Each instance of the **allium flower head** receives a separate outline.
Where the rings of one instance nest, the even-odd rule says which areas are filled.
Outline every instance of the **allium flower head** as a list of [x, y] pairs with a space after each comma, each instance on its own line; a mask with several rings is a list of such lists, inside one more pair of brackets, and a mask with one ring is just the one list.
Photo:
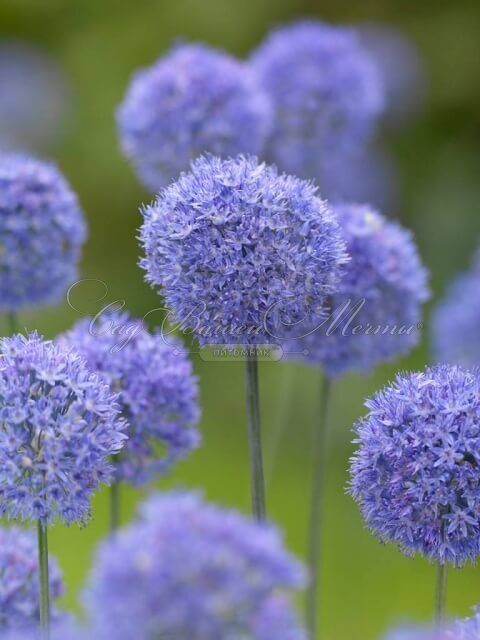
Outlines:
[[280, 596], [272, 596], [265, 604], [255, 619], [253, 636], [253, 640], [307, 640], [307, 635], [300, 625], [295, 611], [288, 599]]
[[354, 30], [313, 21], [301, 21], [273, 31], [254, 53], [251, 61], [254, 69], [270, 97], [274, 108], [275, 124], [267, 150], [268, 157], [283, 170], [301, 177], [316, 178], [321, 172], [322, 164], [332, 149], [355, 146], [368, 138], [373, 125], [383, 106], [383, 96], [378, 70]]
[[331, 311], [330, 318], [289, 346], [292, 355], [323, 366], [329, 376], [338, 376], [350, 371], [368, 372], [381, 362], [393, 359], [405, 353], [417, 343], [420, 332], [418, 328], [422, 303], [428, 298], [427, 273], [421, 262], [411, 234], [395, 222], [389, 221], [367, 205], [339, 204], [334, 207], [343, 232], [351, 259], [347, 266], [338, 291], [330, 299]]
[[293, 558], [286, 553], [276, 529], [254, 523], [239, 515], [204, 503], [197, 494], [175, 493], [154, 496], [143, 505], [141, 521], [121, 531], [102, 545], [98, 553], [86, 595], [86, 601], [92, 620], [107, 637], [115, 636], [119, 640], [170, 638], [178, 640], [235, 640], [252, 637], [257, 617], [275, 592], [297, 588], [303, 584], [303, 571]]
[[195, 331], [200, 343], [271, 343], [286, 325], [318, 317], [323, 313], [325, 300], [335, 290], [342, 264], [347, 260], [338, 224], [331, 210], [317, 195], [311, 184], [286, 175], [279, 175], [274, 167], [258, 163], [257, 158], [240, 156], [226, 160], [206, 155], [193, 162], [191, 171], [161, 192], [156, 202], [143, 210], [144, 220], [140, 238], [146, 255], [140, 264], [147, 272], [147, 281], [162, 288], [167, 302], [182, 327]]
[[[8, 528], [0, 526], [0, 631], [3, 638], [8, 629], [19, 628], [37, 624], [39, 617], [39, 575], [36, 536], [31, 532], [15, 527]], [[63, 594], [63, 584], [60, 572], [56, 561], [50, 556], [49, 563], [50, 598], [54, 600]], [[54, 619], [59, 615], [54, 607], [52, 614]]]
[[[74, 620], [66, 617], [66, 621], [56, 622], [51, 626], [49, 636], [50, 640], [106, 640], [106, 639], [94, 634], [90, 628], [83, 628], [77, 625]], [[13, 629], [8, 631], [2, 635], [2, 640], [44, 640], [45, 634], [37, 624], [21, 629]]]
[[0, 513], [19, 520], [38, 519], [45, 523], [57, 517], [67, 523], [85, 520], [89, 513], [89, 502], [91, 495], [101, 482], [109, 482], [112, 470], [107, 458], [121, 449], [125, 437], [122, 432], [124, 428], [115, 399], [108, 386], [95, 374], [89, 371], [83, 359], [77, 354], [49, 341], [43, 341], [35, 332], [27, 336], [18, 335], [0, 340]]
[[478, 610], [473, 616], [465, 619], [461, 619], [447, 623], [441, 628], [401, 628], [395, 629], [386, 634], [383, 640], [480, 640], [480, 615]]
[[132, 162], [141, 180], [152, 190], [156, 192], [189, 166], [191, 160], [206, 152], [226, 157], [240, 153], [260, 154], [272, 125], [272, 111], [268, 97], [260, 87], [248, 65], [221, 51], [199, 44], [183, 44], [175, 47], [151, 67], [136, 73], [117, 115], [118, 125], [123, 151]]
[[81, 247], [86, 237], [86, 225], [77, 198], [64, 178], [54, 166], [29, 157], [8, 154], [0, 156], [0, 310], [16, 310], [33, 305], [55, 303], [64, 295], [69, 285], [75, 281]]
[[158, 473], [164, 473], [177, 461], [188, 455], [199, 443], [199, 434], [195, 428], [199, 415], [197, 379], [193, 376], [191, 363], [182, 351], [182, 345], [173, 338], [149, 333], [141, 320], [133, 319], [127, 313], [113, 312], [103, 314], [95, 321], [90, 318], [83, 319], [62, 338], [62, 343], [66, 343], [79, 352], [86, 360], [88, 366], [102, 376], [112, 390], [119, 393], [118, 400], [122, 413], [129, 425], [127, 442], [115, 461], [117, 479], [136, 484], [147, 482]]
[[359, 504], [367, 524], [382, 540], [395, 542], [403, 552], [410, 555], [419, 552], [433, 561], [450, 562], [457, 566], [476, 559], [480, 551], [480, 486], [478, 480], [478, 470], [480, 462], [480, 376], [478, 371], [469, 371], [456, 366], [439, 365], [417, 373], [399, 374], [393, 384], [383, 389], [366, 403], [370, 413], [356, 424], [359, 447], [351, 465], [351, 492]]
[[432, 331], [434, 356], [437, 361], [468, 366], [480, 366], [480, 337], [479, 333], [480, 319], [480, 261], [478, 257], [472, 268], [466, 273], [456, 278], [448, 288], [445, 296], [436, 307], [433, 314]]

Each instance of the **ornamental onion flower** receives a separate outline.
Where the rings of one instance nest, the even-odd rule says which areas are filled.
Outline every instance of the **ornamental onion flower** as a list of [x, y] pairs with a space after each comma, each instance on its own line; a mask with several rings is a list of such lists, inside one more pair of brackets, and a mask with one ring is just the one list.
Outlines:
[[8, 154], [0, 156], [0, 269], [2, 276], [0, 282], [0, 311], [14, 311], [34, 305], [56, 303], [65, 293], [77, 276], [77, 268], [81, 247], [86, 237], [85, 221], [76, 196], [58, 170], [53, 165], [28, 157]]
[[232, 343], [254, 344], [274, 342], [286, 325], [322, 317], [327, 297], [335, 292], [342, 266], [347, 260], [338, 224], [331, 210], [317, 195], [311, 184], [286, 175], [279, 175], [274, 167], [259, 163], [256, 158], [240, 156], [226, 160], [207, 155], [194, 161], [190, 172], [162, 191], [156, 201], [143, 210], [144, 221], [140, 236], [145, 255], [140, 264], [146, 271], [146, 279], [154, 286], [161, 287], [168, 305], [183, 329], [192, 329], [201, 344]]
[[[23, 530], [17, 527], [0, 527], [0, 629], [3, 638], [9, 629], [24, 628], [38, 623], [39, 615], [39, 568], [36, 556], [37, 548], [36, 536], [29, 531]], [[50, 593], [55, 600], [63, 594], [63, 582], [57, 563], [54, 559], [50, 559], [49, 568]], [[54, 609], [53, 617], [58, 618], [60, 614]]]
[[437, 305], [434, 311], [432, 325], [433, 347], [434, 356], [437, 361], [466, 366], [480, 366], [480, 338], [479, 334], [480, 312], [480, 261], [478, 257], [469, 271], [456, 278], [449, 286], [444, 297]]
[[346, 267], [338, 292], [331, 297], [331, 313], [328, 320], [314, 327], [300, 339], [289, 345], [293, 357], [322, 366], [328, 376], [336, 377], [351, 371], [369, 372], [381, 362], [391, 360], [405, 354], [417, 343], [423, 303], [429, 298], [427, 272], [421, 261], [411, 233], [395, 222], [389, 221], [368, 205], [339, 204], [334, 207], [344, 235], [351, 260]]
[[317, 178], [321, 173], [323, 164], [332, 150], [355, 147], [367, 141], [383, 106], [383, 93], [379, 75], [375, 63], [363, 46], [356, 32], [351, 29], [313, 21], [300, 21], [272, 32], [253, 54], [250, 63], [272, 100], [275, 124], [267, 146], [267, 157], [283, 170], [305, 178]]
[[156, 473], [166, 473], [174, 463], [184, 458], [199, 445], [199, 434], [195, 427], [199, 419], [198, 392], [197, 381], [192, 372], [191, 362], [182, 352], [182, 344], [169, 336], [168, 341], [161, 333], [150, 334], [141, 320], [134, 319], [126, 313], [114, 311], [102, 314], [97, 319], [87, 318], [81, 320], [60, 339], [61, 344], [67, 344], [85, 358], [89, 368], [98, 373], [114, 392], [118, 392], [118, 402], [123, 416], [129, 425], [127, 431], [128, 439], [120, 454], [115, 459], [116, 479], [136, 485], [140, 485], [154, 478]]
[[120, 531], [101, 545], [90, 578], [85, 599], [92, 621], [101, 634], [121, 640], [169, 638], [195, 640], [235, 640], [252, 637], [256, 617], [275, 592], [300, 588], [303, 582], [303, 570], [284, 549], [278, 532], [269, 526], [254, 524], [238, 514], [204, 503], [199, 495], [188, 493], [157, 494], [142, 505], [140, 521]]
[[260, 154], [272, 125], [272, 111], [268, 97], [260, 87], [248, 65], [221, 51], [199, 44], [184, 44], [176, 46], [152, 66], [135, 74], [117, 114], [117, 121], [123, 151], [131, 161], [140, 179], [149, 189], [156, 192], [189, 166], [190, 161], [206, 151], [226, 157], [240, 153]]
[[395, 629], [386, 634], [383, 640], [479, 640], [480, 636], [480, 615], [478, 609], [473, 616], [465, 619], [461, 619], [451, 622], [445, 624], [439, 628], [401, 628]]
[[398, 375], [394, 382], [365, 403], [370, 413], [356, 424], [358, 449], [351, 463], [351, 493], [359, 504], [367, 525], [384, 541], [393, 541], [406, 554], [420, 553], [433, 561], [442, 563], [450, 562], [457, 566], [476, 560], [480, 550], [480, 486], [478, 480], [478, 469], [480, 462], [480, 434], [478, 428], [480, 413], [480, 376], [477, 370], [469, 371], [457, 366], [438, 365], [426, 368], [423, 372]]
[[253, 640], [307, 640], [307, 636], [304, 630], [301, 628], [295, 612], [291, 604], [286, 598], [278, 596], [272, 596], [265, 604], [255, 619], [253, 635]]
[[77, 354], [42, 338], [35, 332], [26, 336], [18, 335], [0, 340], [0, 514], [19, 520], [38, 520], [44, 525], [57, 518], [69, 524], [75, 521], [83, 522], [88, 517], [90, 497], [101, 482], [108, 483], [113, 472], [108, 457], [119, 452], [124, 442], [124, 422], [120, 419], [116, 398], [105, 383], [95, 374], [88, 370], [83, 359]]

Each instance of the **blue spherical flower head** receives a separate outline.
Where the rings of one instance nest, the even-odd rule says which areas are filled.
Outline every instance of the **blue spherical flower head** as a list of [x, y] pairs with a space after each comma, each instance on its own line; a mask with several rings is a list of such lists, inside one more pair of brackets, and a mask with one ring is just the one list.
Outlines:
[[356, 146], [368, 138], [372, 128], [383, 107], [383, 94], [379, 74], [374, 61], [363, 47], [357, 34], [354, 30], [313, 21], [301, 21], [273, 31], [254, 53], [251, 62], [255, 71], [270, 97], [274, 108], [275, 124], [267, 149], [268, 157], [283, 170], [307, 178], [318, 177], [322, 171], [322, 167], [330, 152], [342, 146], [346, 148]]
[[303, 359], [310, 363], [321, 365], [329, 376], [339, 376], [351, 371], [368, 372], [381, 362], [394, 359], [409, 351], [417, 342], [420, 334], [419, 327], [423, 303], [428, 298], [427, 273], [421, 261], [411, 234], [397, 223], [389, 221], [367, 205], [339, 204], [334, 207], [346, 241], [347, 249], [351, 259], [346, 268], [338, 290], [330, 299], [331, 312], [329, 319], [305, 333], [303, 337], [288, 346], [291, 356]]
[[448, 288], [445, 296], [438, 304], [434, 310], [432, 324], [433, 351], [436, 361], [467, 366], [480, 366], [480, 338], [479, 334], [480, 312], [480, 266], [478, 257], [471, 269], [454, 280]]
[[478, 370], [469, 371], [456, 366], [441, 365], [416, 373], [398, 375], [394, 383], [378, 393], [366, 403], [370, 413], [356, 424], [358, 448], [351, 465], [351, 493], [359, 504], [367, 525], [384, 541], [394, 541], [408, 556], [418, 552], [433, 561], [450, 562], [457, 566], [476, 559], [480, 551], [480, 486], [478, 480], [478, 470], [480, 462], [480, 436], [478, 428], [480, 413], [480, 378]]
[[174, 638], [193, 640], [233, 640], [252, 637], [256, 618], [273, 595], [300, 587], [303, 582], [303, 570], [285, 550], [277, 531], [269, 526], [256, 524], [238, 514], [204, 503], [197, 494], [172, 493], [154, 496], [143, 505], [140, 521], [119, 532], [100, 547], [87, 591], [86, 603], [95, 627], [107, 637], [115, 637], [119, 640]]
[[201, 344], [253, 344], [274, 342], [288, 325], [308, 322], [323, 315], [326, 298], [335, 291], [342, 267], [347, 259], [339, 227], [332, 210], [317, 196], [312, 184], [281, 174], [273, 167], [258, 163], [257, 158], [240, 156], [226, 160], [207, 155], [195, 161], [190, 172], [161, 192], [156, 202], [143, 210], [144, 220], [140, 238], [146, 255], [139, 264], [147, 271], [146, 279], [152, 284], [162, 288], [168, 305], [182, 328], [194, 331]]
[[270, 598], [265, 604], [255, 618], [252, 640], [307, 640], [307, 635], [304, 629], [301, 628], [295, 611], [288, 599], [278, 595]]
[[39, 520], [46, 524], [57, 518], [67, 523], [85, 520], [89, 514], [90, 497], [101, 482], [108, 482], [112, 473], [109, 456], [118, 453], [124, 442], [124, 422], [120, 419], [116, 398], [105, 383], [95, 374], [89, 371], [83, 359], [76, 353], [42, 339], [35, 332], [27, 336], [18, 335], [0, 340], [0, 513], [19, 520]]
[[[36, 536], [31, 532], [15, 527], [8, 528], [0, 526], [0, 630], [3, 638], [8, 629], [23, 628], [37, 624], [39, 617], [39, 574]], [[63, 594], [63, 583], [60, 571], [54, 558], [49, 557], [49, 574], [50, 596], [53, 601]], [[59, 613], [53, 606], [53, 619], [58, 618]]]
[[461, 619], [446, 623], [440, 628], [399, 628], [391, 631], [385, 635], [384, 640], [478, 640], [480, 637], [480, 615], [478, 610], [473, 616], [465, 619]]
[[270, 102], [248, 65], [221, 51], [200, 44], [185, 44], [177, 46], [148, 69], [136, 73], [116, 116], [123, 150], [133, 164], [138, 175], [148, 188], [156, 192], [189, 166], [191, 160], [206, 152], [227, 156], [243, 153], [260, 154], [272, 125], [272, 111]]
[[128, 439], [120, 454], [115, 458], [116, 479], [138, 485], [147, 482], [159, 473], [166, 473], [174, 463], [184, 458], [199, 445], [200, 437], [195, 427], [199, 419], [198, 386], [190, 361], [183, 352], [181, 343], [170, 337], [166, 338], [159, 333], [151, 335], [141, 320], [133, 319], [126, 313], [114, 311], [103, 314], [98, 319], [86, 318], [77, 323], [74, 328], [62, 337], [62, 343], [66, 343], [79, 352], [86, 360], [88, 366], [100, 375], [109, 385], [112, 390], [119, 393], [118, 400], [122, 413], [129, 426], [127, 431]]
[[27, 307], [58, 302], [77, 277], [77, 264], [79, 260], [81, 247], [86, 237], [86, 225], [77, 198], [64, 178], [54, 166], [28, 157], [13, 155], [0, 155], [0, 271], [2, 275], [0, 282], [0, 311], [10, 310], [15, 311]]

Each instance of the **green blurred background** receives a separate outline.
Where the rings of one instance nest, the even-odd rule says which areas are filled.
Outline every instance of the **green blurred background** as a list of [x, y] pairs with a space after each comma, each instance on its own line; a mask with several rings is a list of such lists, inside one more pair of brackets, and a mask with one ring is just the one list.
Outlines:
[[[397, 214], [415, 230], [424, 259], [432, 271], [433, 297], [438, 298], [449, 278], [467, 266], [480, 233], [479, 206], [480, 197], [479, 154], [480, 83], [478, 75], [480, 6], [477, 1], [445, 2], [313, 0], [176, 0], [172, 2], [145, 0], [0, 0], [0, 37], [18, 37], [38, 45], [59, 60], [70, 79], [73, 92], [73, 113], [63, 144], [52, 154], [78, 193], [89, 220], [90, 236], [83, 259], [83, 276], [104, 281], [109, 289], [104, 302], [95, 301], [99, 291], [94, 285], [86, 286], [75, 300], [84, 313], [96, 313], [105, 302], [124, 299], [131, 312], [141, 315], [158, 305], [158, 298], [143, 281], [135, 235], [140, 222], [139, 205], [150, 200], [119, 152], [113, 115], [135, 67], [149, 65], [177, 37], [205, 41], [244, 56], [272, 26], [301, 16], [315, 16], [336, 22], [381, 21], [401, 28], [414, 41], [423, 58], [428, 78], [428, 102], [412, 126], [387, 141], [401, 169], [402, 205]], [[352, 424], [363, 411], [362, 400], [401, 368], [421, 367], [428, 358], [428, 330], [421, 347], [403, 362], [383, 367], [370, 378], [349, 377], [335, 387], [330, 435], [322, 619], [325, 640], [370, 640], [401, 619], [428, 620], [432, 612], [434, 570], [423, 559], [406, 559], [394, 548], [380, 545], [364, 528], [356, 506], [345, 493]], [[320, 381], [317, 371], [300, 366], [268, 363], [261, 365], [261, 387], [266, 447], [273, 422], [281, 415], [288, 416], [288, 432], [279, 450], [279, 459], [268, 486], [269, 512], [284, 530], [289, 547], [302, 556], [305, 546], [311, 434]], [[208, 363], [197, 359], [194, 364], [201, 381], [204, 446], [158, 486], [163, 490], [173, 485], [202, 487], [209, 499], [248, 511], [249, 497], [242, 366], [237, 363]], [[60, 558], [67, 582], [66, 607], [78, 608], [78, 598], [96, 544], [107, 531], [107, 494], [103, 492], [95, 498], [92, 522], [84, 529], [56, 526], [51, 533], [51, 551]], [[480, 599], [480, 572], [476, 567], [450, 573], [449, 613], [464, 616]], [[67, 328], [80, 316], [65, 303], [58, 308], [21, 316], [22, 327], [37, 328], [49, 336]], [[124, 520], [131, 519], [141, 492], [125, 492]], [[286, 370], [295, 388], [290, 408], [286, 406], [281, 392]]]

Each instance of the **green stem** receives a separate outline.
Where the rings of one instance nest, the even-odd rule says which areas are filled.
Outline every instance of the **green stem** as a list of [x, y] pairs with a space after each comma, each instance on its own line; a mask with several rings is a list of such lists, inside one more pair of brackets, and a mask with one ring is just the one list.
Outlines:
[[18, 321], [17, 315], [15, 312], [11, 311], [7, 313], [7, 319], [8, 329], [9, 335], [12, 335], [18, 332]]
[[258, 521], [264, 521], [266, 516], [265, 497], [261, 435], [259, 398], [258, 371], [258, 364], [256, 354], [248, 357], [245, 361], [246, 391], [248, 431], [250, 462], [251, 492], [252, 498], [252, 510], [255, 517]]
[[281, 369], [282, 378], [280, 385], [280, 392], [277, 398], [274, 414], [274, 418], [269, 431], [269, 436], [266, 449], [266, 483], [268, 488], [275, 470], [279, 449], [287, 428], [289, 421], [295, 369], [288, 364], [282, 364]]
[[118, 481], [114, 481], [110, 488], [110, 532], [113, 533], [119, 528], [120, 524], [120, 484]]
[[39, 520], [37, 525], [38, 539], [39, 574], [40, 596], [40, 626], [43, 638], [48, 640], [50, 636], [50, 605], [49, 582], [48, 551], [48, 539], [47, 526]]
[[313, 462], [308, 548], [308, 562], [310, 573], [310, 583], [307, 591], [306, 610], [307, 625], [311, 640], [316, 640], [318, 628], [318, 611], [320, 607], [321, 555], [322, 538], [323, 530], [322, 523], [325, 473], [327, 424], [331, 391], [331, 380], [326, 376], [322, 376], [318, 425], [315, 425], [313, 433], [312, 454]]
[[438, 626], [443, 623], [445, 619], [447, 586], [447, 582], [448, 564], [438, 562], [436, 568], [435, 591], [435, 622]]

